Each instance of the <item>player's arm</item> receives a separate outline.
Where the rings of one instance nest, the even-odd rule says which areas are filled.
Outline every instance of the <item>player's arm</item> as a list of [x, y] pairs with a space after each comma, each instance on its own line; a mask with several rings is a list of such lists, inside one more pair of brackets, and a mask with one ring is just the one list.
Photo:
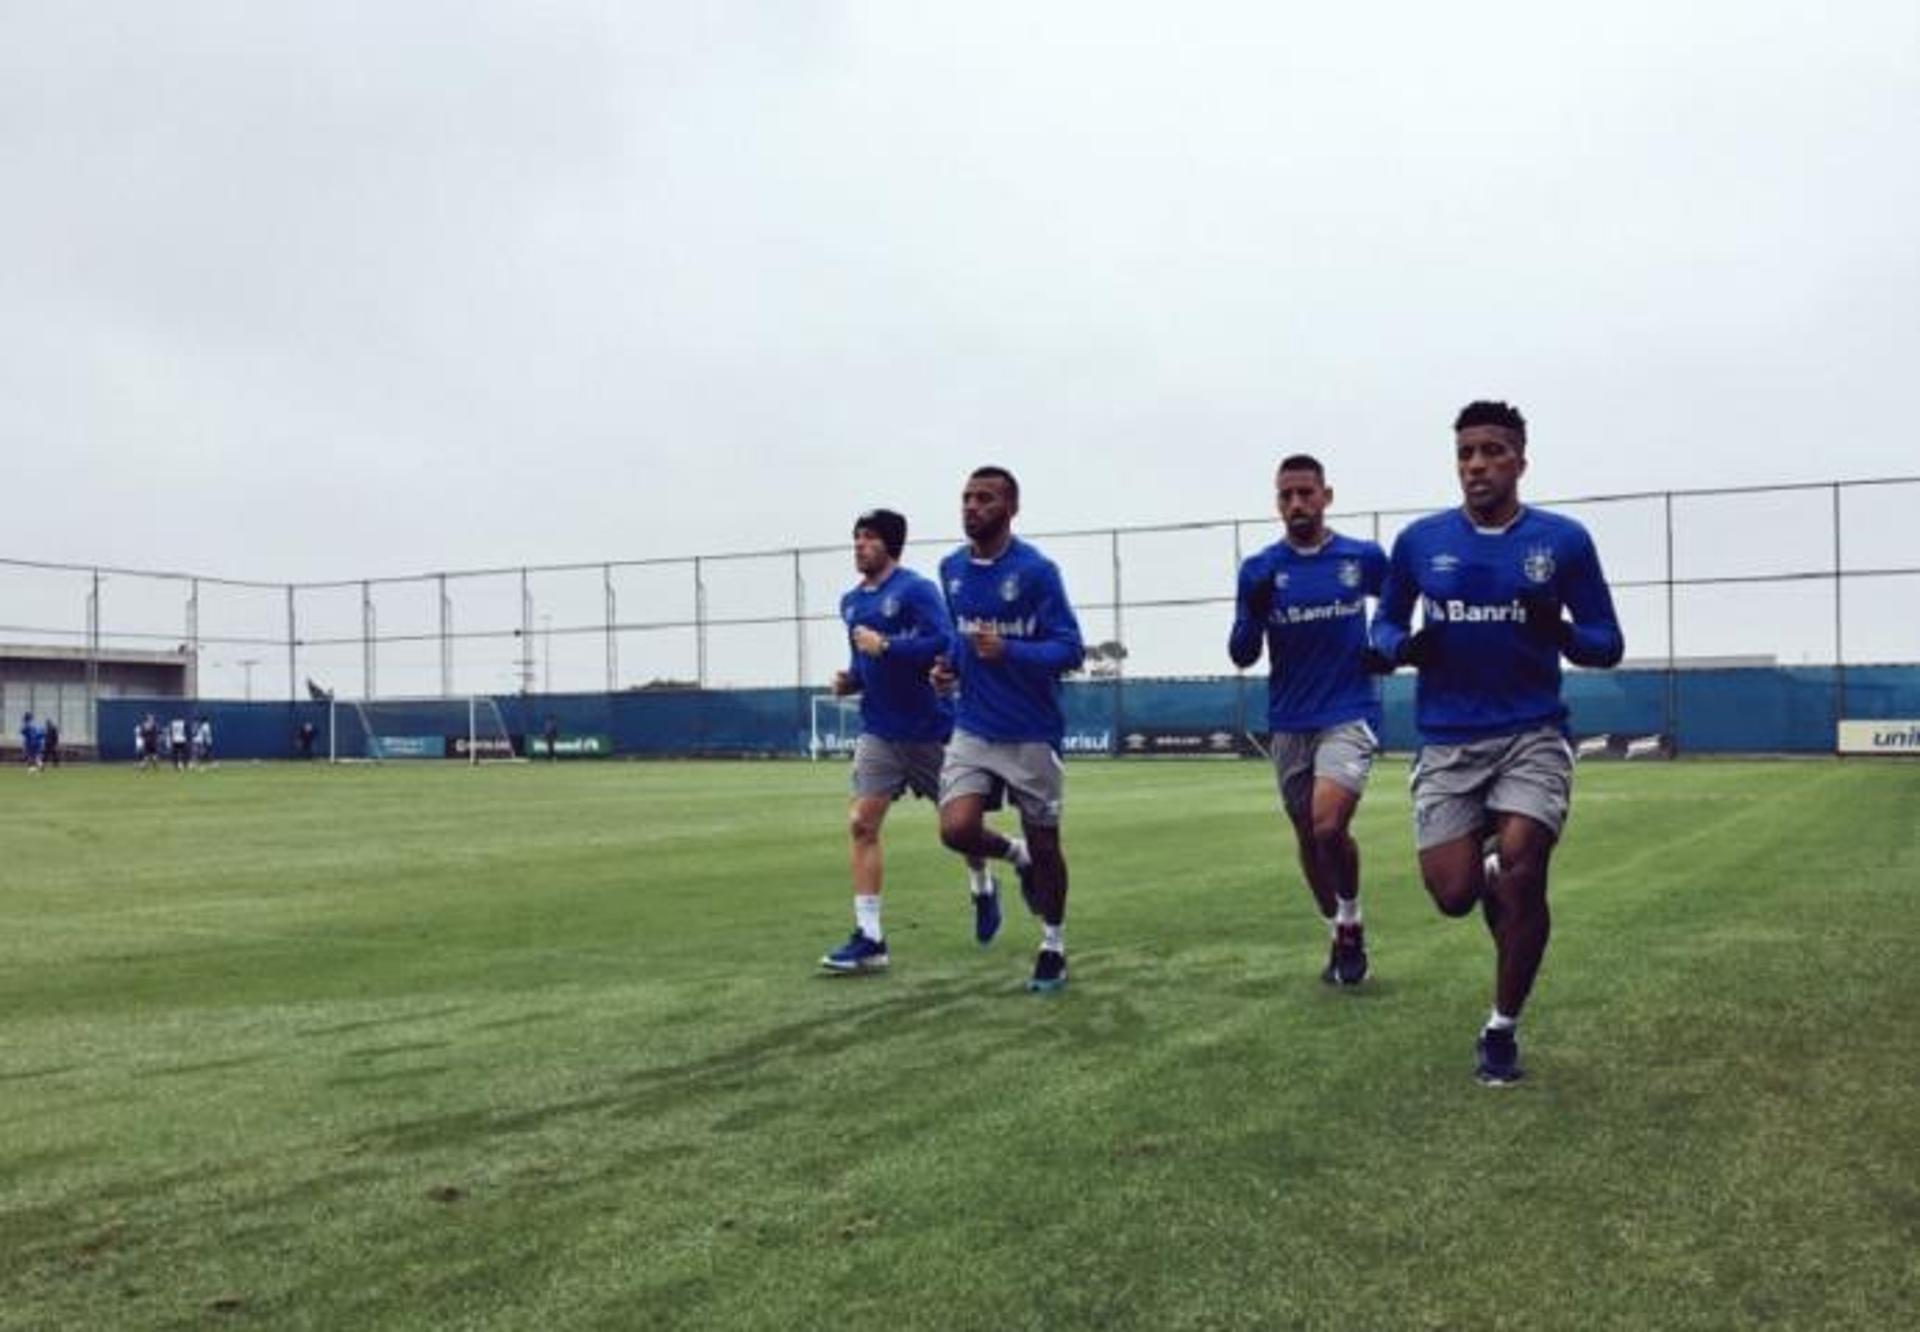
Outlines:
[[1237, 582], [1235, 616], [1228, 640], [1228, 653], [1235, 666], [1242, 669], [1252, 666], [1259, 660], [1266, 638], [1265, 632], [1272, 605], [1272, 584], [1256, 560], [1251, 558], [1242, 563]]
[[884, 655], [918, 669], [929, 669], [936, 658], [949, 650], [954, 630], [940, 591], [928, 583], [917, 583], [903, 601], [905, 632], [887, 638]]
[[1592, 538], [1583, 531], [1569, 568], [1565, 570], [1561, 590], [1571, 621], [1564, 631], [1563, 652], [1573, 664], [1593, 668], [1610, 668], [1618, 664], [1624, 654], [1624, 638]]
[[1414, 559], [1406, 531], [1395, 538], [1369, 631], [1370, 644], [1386, 663], [1401, 664], [1410, 660], [1405, 654], [1416, 635], [1411, 632], [1411, 616], [1417, 589], [1413, 571]]
[[1392, 674], [1397, 664], [1393, 657], [1381, 651], [1372, 640], [1371, 625], [1377, 621], [1378, 609], [1388, 571], [1388, 559], [1385, 551], [1375, 543], [1367, 543], [1361, 560], [1362, 574], [1361, 592], [1371, 603], [1374, 617], [1364, 638], [1361, 656], [1361, 668], [1369, 674], [1380, 675]]
[[1084, 647], [1080, 629], [1057, 569], [1048, 567], [1041, 581], [1035, 603], [1035, 633], [1029, 638], [1003, 640], [1005, 659], [1014, 663], [1043, 668], [1060, 675], [1079, 669], [1084, 659]]

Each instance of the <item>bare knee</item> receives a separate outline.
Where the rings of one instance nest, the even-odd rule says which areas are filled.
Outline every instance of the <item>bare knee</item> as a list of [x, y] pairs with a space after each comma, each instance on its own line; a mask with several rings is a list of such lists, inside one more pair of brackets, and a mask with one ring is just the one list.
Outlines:
[[858, 845], [865, 846], [877, 844], [880, 838], [881, 820], [871, 816], [856, 812], [849, 817], [849, 831], [853, 842]]
[[1423, 875], [1425, 886], [1436, 906], [1444, 915], [1456, 918], [1467, 916], [1474, 910], [1479, 898], [1478, 886], [1464, 880], [1460, 875], [1429, 872]]
[[940, 823], [940, 837], [944, 846], [950, 850], [964, 854], [975, 853], [981, 828], [978, 822], [964, 817], [949, 817], [943, 813]]

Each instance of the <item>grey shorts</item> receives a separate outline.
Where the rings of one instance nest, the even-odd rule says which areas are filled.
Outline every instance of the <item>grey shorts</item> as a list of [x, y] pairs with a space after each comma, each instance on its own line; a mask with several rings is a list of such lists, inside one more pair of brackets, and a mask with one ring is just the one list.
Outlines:
[[941, 772], [939, 802], [943, 806], [959, 796], [985, 796], [990, 807], [998, 807], [1003, 798], [1010, 798], [1024, 822], [1049, 828], [1060, 824], [1064, 801], [1064, 766], [1058, 753], [1045, 742], [991, 742], [958, 730], [947, 747]]
[[1490, 831], [1491, 813], [1521, 813], [1546, 826], [1557, 839], [1563, 829], [1569, 810], [1574, 758], [1569, 742], [1556, 728], [1540, 729], [1456, 745], [1423, 745], [1417, 753], [1411, 774], [1416, 844], [1419, 850]]
[[1283, 808], [1291, 818], [1304, 818], [1310, 813], [1313, 787], [1317, 780], [1326, 779], [1358, 795], [1364, 793], [1379, 740], [1365, 720], [1354, 720], [1316, 731], [1278, 732], [1273, 734], [1270, 751]]
[[889, 740], [863, 732], [857, 737], [852, 763], [851, 786], [853, 795], [860, 798], [884, 797], [895, 800], [908, 791], [930, 800], [939, 794], [944, 748], [939, 742], [906, 742]]

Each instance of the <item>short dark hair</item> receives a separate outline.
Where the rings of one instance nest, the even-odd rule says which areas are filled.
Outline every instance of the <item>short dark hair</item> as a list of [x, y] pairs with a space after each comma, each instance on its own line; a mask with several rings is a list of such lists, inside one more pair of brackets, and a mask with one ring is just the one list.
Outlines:
[[995, 465], [984, 465], [973, 469], [969, 479], [988, 478], [997, 478], [1005, 482], [1009, 493], [1009, 498], [1017, 505], [1019, 498], [1019, 483], [1012, 473], [1005, 468]]
[[853, 533], [857, 537], [861, 530], [869, 530], [879, 537], [893, 559], [900, 558], [907, 536], [907, 519], [898, 512], [883, 508], [875, 508], [862, 513], [855, 519]]
[[1321, 483], [1324, 484], [1325, 474], [1322, 464], [1313, 456], [1302, 453], [1286, 456], [1280, 463], [1276, 474], [1288, 471], [1310, 471], [1316, 474]]
[[1498, 426], [1514, 431], [1524, 446], [1527, 435], [1526, 420], [1518, 409], [1503, 401], [1493, 400], [1474, 400], [1461, 409], [1456, 418], [1453, 427], [1456, 432], [1475, 426]]

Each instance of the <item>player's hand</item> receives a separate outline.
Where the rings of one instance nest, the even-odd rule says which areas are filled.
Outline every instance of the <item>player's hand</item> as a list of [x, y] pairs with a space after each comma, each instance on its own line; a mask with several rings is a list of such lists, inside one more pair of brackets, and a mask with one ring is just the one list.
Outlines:
[[1524, 609], [1526, 617], [1524, 629], [1530, 639], [1558, 648], [1565, 643], [1569, 626], [1562, 616], [1562, 607], [1558, 598], [1547, 589], [1530, 589], [1519, 594], [1517, 599]]
[[877, 658], [885, 653], [888, 645], [886, 637], [871, 627], [862, 625], [854, 628], [851, 635], [852, 643], [856, 650], [867, 656]]
[[1006, 655], [1006, 641], [996, 628], [985, 628], [970, 632], [969, 637], [976, 655], [984, 662], [996, 663], [1004, 660]]
[[1255, 622], [1265, 624], [1270, 620], [1273, 606], [1274, 590], [1271, 578], [1263, 577], [1248, 584], [1245, 597], [1249, 618]]
[[1397, 653], [1397, 663], [1421, 668], [1432, 664], [1437, 656], [1437, 645], [1431, 629], [1424, 628], [1403, 638]]
[[1397, 663], [1392, 659], [1369, 644], [1361, 649], [1361, 666], [1366, 674], [1383, 676], [1392, 674], [1397, 668]]
[[935, 656], [928, 678], [936, 693], [943, 697], [950, 695], [958, 685], [958, 675], [944, 655]]
[[832, 691], [834, 695], [843, 697], [859, 692], [859, 684], [855, 677], [848, 671], [842, 670], [836, 672], [832, 684]]

